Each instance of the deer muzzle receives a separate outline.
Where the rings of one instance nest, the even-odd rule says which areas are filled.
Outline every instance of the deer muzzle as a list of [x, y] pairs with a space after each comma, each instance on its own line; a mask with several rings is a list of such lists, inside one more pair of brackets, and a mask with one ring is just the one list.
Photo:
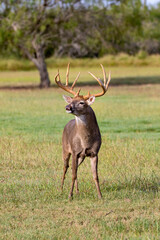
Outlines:
[[74, 111], [72, 106], [71, 105], [67, 105], [65, 108], [67, 113], [73, 113]]

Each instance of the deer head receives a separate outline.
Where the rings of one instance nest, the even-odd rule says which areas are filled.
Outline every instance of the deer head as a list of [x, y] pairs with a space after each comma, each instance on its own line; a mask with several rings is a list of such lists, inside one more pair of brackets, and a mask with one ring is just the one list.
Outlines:
[[100, 64], [103, 72], [104, 82], [103, 82], [98, 78], [95, 76], [90, 72], [89, 73], [92, 77], [96, 79], [102, 89], [102, 91], [101, 92], [96, 94], [91, 94], [89, 91], [87, 95], [80, 95], [80, 89], [76, 92], [73, 90], [76, 83], [79, 77], [80, 73], [79, 72], [71, 87], [70, 88], [68, 84], [69, 82], [69, 67], [70, 65], [68, 64], [66, 76], [66, 85], [64, 85], [61, 83], [59, 71], [55, 78], [55, 81], [59, 87], [73, 95], [73, 97], [63, 95], [64, 100], [69, 104], [66, 107], [66, 111], [67, 113], [71, 113], [77, 116], [85, 114], [87, 108], [93, 103], [94, 103], [96, 97], [98, 97], [102, 96], [107, 92], [110, 80], [111, 80], [111, 74], [109, 73], [108, 81], [106, 81], [106, 74], [104, 68], [102, 64]]

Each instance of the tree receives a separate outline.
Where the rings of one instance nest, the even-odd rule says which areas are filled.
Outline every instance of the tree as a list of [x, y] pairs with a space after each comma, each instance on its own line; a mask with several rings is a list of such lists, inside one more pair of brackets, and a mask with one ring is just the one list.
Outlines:
[[155, 6], [153, 6], [148, 9], [146, 9], [147, 17], [145, 22], [144, 23], [144, 41], [142, 42], [142, 46], [144, 50], [148, 52], [150, 54], [160, 53], [160, 3]]
[[54, 19], [54, 12], [49, 10], [55, 6], [57, 1], [53, 1], [43, 0], [45, 1], [33, 0], [28, 1], [26, 0], [22, 0], [14, 1], [4, 0], [1, 4], [1, 26], [9, 26], [5, 28], [10, 32], [11, 32], [12, 38], [11, 44], [16, 47], [21, 51], [34, 63], [38, 70], [40, 75], [40, 87], [50, 87], [50, 81], [45, 60], [45, 55], [44, 53], [47, 46], [53, 42], [54, 36], [53, 32], [55, 32], [53, 23]]
[[[75, 27], [74, 23], [77, 21], [76, 17], [77, 11], [80, 15], [82, 13], [79, 10], [83, 4], [81, 0], [2, 0], [1, 5], [0, 11], [1, 19], [1, 26], [5, 26], [4, 31], [9, 33], [11, 37], [6, 36], [6, 39], [10, 47], [15, 47], [24, 54], [34, 63], [38, 70], [40, 74], [40, 87], [50, 87], [50, 81], [45, 60], [45, 53], [49, 51], [54, 48], [54, 52], [59, 54], [61, 47], [64, 48], [66, 47], [65, 41], [70, 42], [71, 38], [73, 41], [74, 37], [72, 34]], [[82, 42], [81, 34], [83, 31], [77, 31], [78, 35]], [[4, 37], [2, 40], [5, 45]], [[77, 45], [72, 44], [73, 48]], [[83, 37], [85, 36], [83, 33]]]
[[[130, 54], [135, 54], [141, 49], [147, 50], [145, 46], [150, 47], [149, 53], [159, 50], [159, 6], [152, 9], [144, 7], [141, 0], [53, 0], [1, 0], [0, 11], [0, 53], [5, 55], [12, 53], [17, 56], [28, 57], [36, 66], [40, 74], [40, 87], [48, 87], [50, 82], [45, 61], [45, 58], [54, 54], [54, 56], [87, 57], [98, 57], [110, 53], [114, 54], [121, 52], [126, 52]], [[158, 48], [153, 47], [152, 41], [153, 37], [155, 44]], [[150, 43], [146, 45], [146, 39]]]

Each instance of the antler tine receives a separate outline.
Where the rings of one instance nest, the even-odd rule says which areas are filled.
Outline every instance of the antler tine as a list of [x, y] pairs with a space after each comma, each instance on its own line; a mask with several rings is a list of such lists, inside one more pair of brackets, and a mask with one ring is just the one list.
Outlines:
[[[90, 72], [89, 73], [90, 75], [97, 80], [97, 81], [102, 88], [103, 90], [103, 94], [104, 94], [106, 90], [105, 87], [105, 86], [100, 79], [99, 79], [94, 75]], [[95, 96], [96, 96], [96, 95], [95, 94]]]
[[70, 63], [68, 63], [66, 75], [66, 86], [68, 86], [69, 73]]
[[103, 72], [104, 82], [105, 87], [106, 85], [106, 73], [102, 64], [99, 65], [101, 66]]
[[[69, 63], [67, 68], [66, 77], [66, 85], [63, 85], [61, 82], [60, 78], [59, 69], [57, 75], [55, 77], [55, 81], [59, 87], [68, 92], [74, 95], [75, 96], [79, 96], [80, 89], [76, 94], [75, 90], [74, 92], [73, 89], [79, 77], [80, 73], [78, 74], [76, 78], [71, 87], [68, 86], [69, 74], [69, 69], [70, 63]], [[57, 79], [58, 77], [58, 81]]]
[[[58, 85], [58, 82], [60, 82], [59, 70], [58, 68], [58, 72], [56, 76], [55, 77], [55, 81]], [[58, 76], [59, 80], [57, 82], [57, 78]]]
[[95, 76], [95, 75], [90, 72], [88, 72], [92, 77], [96, 79], [101, 87], [105, 90], [105, 86], [100, 79]]
[[106, 85], [106, 89], [108, 89], [109, 83], [111, 79], [111, 72], [109, 71], [108, 81], [107, 81]]
[[88, 94], [82, 97], [86, 100], [88, 100], [91, 95], [89, 91], [88, 90]]
[[79, 72], [71, 87], [71, 89], [73, 89], [80, 75], [80, 72]]
[[90, 72], [88, 73], [94, 78], [95, 78], [101, 87], [102, 88], [102, 92], [100, 93], [98, 93], [93, 96], [98, 97], [99, 97], [105, 94], [108, 88], [110, 80], [111, 80], [111, 74], [109, 71], [109, 75], [107, 83], [106, 82], [106, 74], [104, 68], [102, 64], [100, 64], [101, 67], [103, 72], [104, 82], [104, 83], [98, 78]]

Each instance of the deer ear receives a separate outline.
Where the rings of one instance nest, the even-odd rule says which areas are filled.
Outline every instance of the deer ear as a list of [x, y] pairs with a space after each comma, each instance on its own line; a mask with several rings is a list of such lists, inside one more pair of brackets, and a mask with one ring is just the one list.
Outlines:
[[72, 102], [72, 98], [69, 96], [63, 95], [64, 100], [69, 104]]
[[95, 96], [91, 96], [87, 101], [88, 106], [89, 105], [93, 104], [95, 100]]

